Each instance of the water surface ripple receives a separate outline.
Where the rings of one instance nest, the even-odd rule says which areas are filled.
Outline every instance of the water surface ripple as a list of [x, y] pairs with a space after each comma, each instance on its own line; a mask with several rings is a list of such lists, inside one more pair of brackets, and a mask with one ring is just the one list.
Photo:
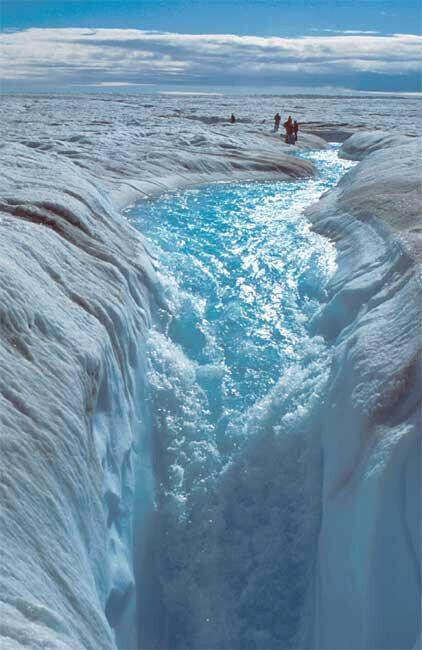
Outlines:
[[142, 203], [127, 213], [128, 218], [146, 236], [160, 264], [163, 289], [170, 313], [164, 311], [149, 340], [151, 399], [155, 460], [157, 516], [142, 558], [138, 558], [138, 583], [150, 585], [148, 599], [140, 588], [140, 635], [143, 647], [208, 648], [294, 647], [299, 633], [319, 519], [320, 467], [316, 423], [330, 356], [322, 339], [309, 337], [308, 323], [324, 299], [326, 283], [336, 267], [333, 244], [312, 231], [302, 211], [333, 186], [352, 164], [337, 158], [337, 147], [333, 144], [328, 150], [299, 154], [313, 161], [317, 169], [316, 178], [289, 182], [249, 183], [221, 183], [164, 195], [157, 200]]
[[215, 385], [212, 394], [214, 423], [242, 412], [267, 394], [285, 369], [300, 353], [308, 322], [324, 295], [324, 287], [335, 266], [335, 252], [331, 243], [311, 231], [302, 211], [336, 183], [351, 163], [338, 159], [335, 145], [328, 150], [300, 155], [316, 163], [318, 174], [315, 179], [275, 183], [222, 183], [165, 195], [158, 200], [144, 203], [130, 213], [130, 218], [153, 245], [153, 250], [160, 261], [165, 289], [173, 314], [167, 332], [172, 341], [180, 346], [187, 358], [196, 363], [199, 377], [221, 378], [217, 396]]

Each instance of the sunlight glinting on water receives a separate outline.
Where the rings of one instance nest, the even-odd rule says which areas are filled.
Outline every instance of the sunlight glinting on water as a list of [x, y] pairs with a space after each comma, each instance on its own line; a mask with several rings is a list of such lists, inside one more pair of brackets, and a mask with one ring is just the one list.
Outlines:
[[316, 178], [293, 182], [228, 184], [222, 183], [165, 195], [157, 200], [144, 203], [130, 213], [131, 220], [152, 243], [162, 266], [163, 282], [169, 303], [173, 305], [173, 318], [167, 331], [174, 344], [180, 345], [188, 359], [201, 366], [200, 373], [210, 363], [221, 378], [219, 411], [214, 411], [217, 420], [234, 412], [242, 412], [264, 396], [277, 381], [285, 368], [296, 360], [306, 333], [307, 323], [324, 295], [324, 287], [335, 267], [335, 252], [331, 243], [311, 231], [302, 211], [338, 180], [351, 163], [339, 160], [334, 147], [325, 150], [301, 155], [314, 161], [319, 172]]
[[171, 315], [164, 309], [148, 340], [150, 398], [156, 486], [156, 511], [151, 542], [137, 568], [137, 584], [143, 584], [147, 575], [159, 616], [145, 627], [142, 590], [139, 595], [139, 634], [146, 644], [166, 626], [165, 647], [294, 647], [312, 558], [307, 548], [315, 546], [319, 523], [320, 457], [318, 423], [330, 361], [330, 351], [321, 337], [310, 337], [307, 325], [325, 297], [325, 285], [336, 267], [334, 246], [312, 231], [302, 211], [337, 181], [352, 163], [338, 160], [334, 146], [325, 151], [303, 154], [317, 164], [318, 177], [297, 182], [217, 184], [162, 196], [157, 200], [141, 204], [127, 215], [153, 245], [161, 269], [162, 287]]

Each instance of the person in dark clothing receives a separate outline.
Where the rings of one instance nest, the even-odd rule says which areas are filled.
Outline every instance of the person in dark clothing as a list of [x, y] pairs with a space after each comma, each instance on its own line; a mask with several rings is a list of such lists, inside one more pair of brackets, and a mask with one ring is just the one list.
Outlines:
[[234, 124], [236, 122], [236, 118], [234, 114], [232, 112], [230, 119], [230, 123]]
[[274, 132], [277, 132], [279, 129], [281, 118], [280, 113], [279, 115], [278, 111], [274, 117]]
[[295, 142], [297, 141], [298, 137], [299, 125], [296, 119], [295, 121], [294, 119], [293, 128], [295, 140]]

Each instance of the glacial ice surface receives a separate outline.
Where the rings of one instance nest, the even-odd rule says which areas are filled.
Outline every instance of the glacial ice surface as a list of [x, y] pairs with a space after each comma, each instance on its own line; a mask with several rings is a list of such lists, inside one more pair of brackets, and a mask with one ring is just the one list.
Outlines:
[[[0, 214], [1, 277], [0, 282], [1, 563], [0, 630], [2, 648], [56, 648], [62, 650], [134, 647], [134, 581], [132, 561], [132, 509], [135, 492], [140, 505], [136, 525], [145, 525], [155, 514], [146, 355], [147, 334], [158, 310], [166, 308], [156, 267], [145, 243], [118, 211], [143, 196], [208, 180], [290, 179], [311, 175], [312, 165], [287, 155], [287, 149], [261, 119], [273, 114], [274, 99], [228, 98], [165, 98], [134, 97], [39, 97], [3, 97], [0, 108], [8, 139], [1, 145]], [[308, 213], [316, 230], [336, 243], [337, 269], [327, 288], [326, 302], [312, 320], [313, 331], [328, 340], [334, 358], [326, 376], [324, 410], [318, 409], [322, 436], [306, 448], [306, 457], [298, 457], [296, 445], [276, 450], [290, 460], [285, 475], [279, 472], [276, 453], [269, 467], [258, 449], [250, 457], [256, 481], [266, 472], [274, 478], [275, 490], [268, 495], [276, 514], [296, 466], [321, 471], [321, 524], [315, 568], [309, 578], [312, 584], [301, 629], [302, 648], [408, 648], [420, 644], [420, 238], [419, 141], [407, 137], [371, 152], [365, 149], [379, 136], [355, 136], [344, 147], [344, 154], [364, 160]], [[417, 123], [416, 101], [289, 98], [286, 103], [318, 132], [322, 118], [334, 123], [334, 131], [376, 126], [392, 129], [391, 117], [400, 108], [407, 124]], [[241, 466], [227, 478], [227, 497], [242, 487], [252, 502], [254, 481], [246, 480]], [[213, 118], [234, 110], [247, 114], [234, 128]], [[287, 374], [272, 397], [279, 402], [295, 387]], [[315, 136], [304, 136], [303, 143], [310, 148], [323, 144]], [[313, 472], [303, 471], [303, 491], [315, 480]], [[252, 564], [244, 567], [254, 589]], [[250, 642], [261, 648], [266, 633]], [[263, 531], [262, 546], [274, 544]], [[314, 526], [311, 516], [300, 525]], [[239, 520], [239, 537], [247, 536]], [[291, 528], [279, 533], [291, 539]], [[263, 516], [257, 503], [253, 516]], [[339, 124], [348, 111], [348, 124]]]
[[356, 134], [342, 146], [345, 152], [359, 151], [360, 163], [340, 181], [339, 185], [307, 212], [316, 230], [336, 241], [338, 267], [331, 283], [331, 296], [316, 318], [315, 329], [325, 331], [335, 349], [328, 387], [321, 437], [324, 468], [321, 526], [316, 573], [313, 648], [417, 648], [421, 625], [421, 378], [421, 258], [420, 211], [421, 139], [385, 143], [374, 150], [378, 134], [366, 134], [366, 150], [361, 134]]

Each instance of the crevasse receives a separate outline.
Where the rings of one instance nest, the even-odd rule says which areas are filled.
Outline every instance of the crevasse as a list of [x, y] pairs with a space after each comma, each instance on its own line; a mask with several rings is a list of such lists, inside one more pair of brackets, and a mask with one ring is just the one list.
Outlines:
[[[141, 241], [114, 210], [149, 186], [137, 184], [130, 189], [110, 177], [99, 180], [98, 169], [80, 167], [65, 157], [21, 144], [3, 146], [1, 156], [6, 172], [1, 180], [1, 242], [4, 255], [1, 286], [0, 386], [2, 439], [1, 631], [3, 647], [101, 648], [136, 647], [134, 619], [131, 503], [135, 489], [141, 489], [139, 524], [154, 516], [149, 429], [150, 414], [145, 352], [152, 312], [165, 307], [158, 286], [155, 264]], [[420, 386], [419, 357], [420, 311], [417, 153], [420, 145], [416, 140], [359, 134], [343, 147], [343, 153], [364, 160], [308, 213], [316, 230], [336, 243], [337, 269], [328, 286], [325, 303], [313, 317], [312, 330], [326, 339], [333, 351], [324, 390], [326, 398], [319, 416], [321, 438], [319, 445], [305, 445], [305, 458], [294, 445], [280, 449], [268, 468], [265, 436], [249, 457], [253, 481], [245, 480], [243, 463], [227, 476], [225, 488], [228, 499], [240, 485], [253, 501], [255, 484], [265, 472], [275, 477], [275, 490], [268, 495], [277, 515], [281, 495], [297, 477], [289, 474], [297, 466], [321, 471], [319, 538], [313, 549], [300, 548], [301, 553], [315, 552], [315, 562], [306, 575], [310, 586], [296, 638], [301, 648], [417, 648], [420, 631], [420, 447]], [[192, 174], [236, 174], [235, 156], [227, 161], [209, 151], [203, 165], [197, 156]], [[187, 155], [173, 160], [171, 185], [178, 173], [186, 175]], [[279, 159], [293, 173], [303, 173], [309, 167]], [[246, 149], [241, 174], [266, 174], [264, 156], [261, 171], [248, 171]], [[307, 509], [298, 511], [303, 527], [314, 525]], [[256, 612], [267, 630], [266, 602]], [[242, 517], [238, 518], [238, 538], [247, 537]], [[303, 472], [303, 491], [313, 480], [313, 473]], [[246, 600], [252, 609], [257, 585], [253, 584]], [[281, 605], [274, 616], [290, 612], [279, 591]], [[250, 642], [261, 648], [265, 635], [256, 634]], [[196, 637], [199, 647], [207, 642], [205, 628]], [[263, 539], [253, 540], [262, 548], [270, 543], [262, 527]], [[134, 465], [139, 473], [145, 480], [134, 484]], [[287, 529], [285, 542], [289, 550], [292, 530]], [[296, 527], [296, 511], [286, 519]], [[284, 474], [276, 460], [285, 456]], [[189, 631], [202, 629], [193, 620]], [[281, 391], [272, 395], [275, 401], [283, 399]], [[280, 575], [280, 591], [285, 585], [285, 575]], [[244, 133], [242, 146], [247, 148], [248, 135]], [[244, 568], [253, 577], [253, 564]]]
[[[311, 232], [302, 210], [334, 183], [351, 164], [338, 159], [335, 147], [303, 155], [317, 165], [317, 177], [301, 181], [260, 184], [222, 184], [171, 194], [128, 211], [127, 217], [145, 235], [159, 261], [168, 306], [149, 337], [152, 434], [157, 507], [145, 550], [145, 526], [140, 525], [134, 543], [144, 549], [137, 562], [139, 641], [141, 647], [201, 648], [294, 647], [303, 644], [301, 632], [320, 519], [321, 469], [319, 423], [331, 353], [320, 336], [309, 336], [307, 324], [325, 295], [327, 281], [335, 268], [335, 249], [328, 240]], [[148, 576], [148, 591], [143, 576]]]
[[[0, 546], [1, 565], [1, 643], [19, 647], [91, 648], [136, 647], [132, 550], [132, 505], [135, 488], [134, 465], [144, 478], [144, 518], [151, 510], [147, 391], [145, 365], [145, 340], [153, 312], [161, 303], [154, 264], [141, 238], [122, 220], [116, 209], [149, 192], [185, 183], [211, 178], [218, 179], [229, 174], [254, 178], [271, 174], [287, 178], [309, 174], [311, 165], [281, 153], [270, 156], [258, 145], [261, 135], [251, 136], [257, 145], [254, 159], [247, 151], [248, 136], [236, 144], [241, 156], [221, 156], [220, 143], [228, 144], [226, 134], [215, 135], [207, 154], [180, 157], [174, 149], [160, 169], [165, 176], [157, 182], [157, 161], [134, 156], [124, 175], [108, 168], [107, 159], [92, 155], [92, 144], [81, 165], [73, 141], [69, 148], [63, 140], [28, 139], [25, 134], [2, 147], [1, 158], [4, 172], [0, 180], [1, 240], [2, 255], [0, 364], [2, 513]], [[251, 168], [259, 158], [258, 170]]]

